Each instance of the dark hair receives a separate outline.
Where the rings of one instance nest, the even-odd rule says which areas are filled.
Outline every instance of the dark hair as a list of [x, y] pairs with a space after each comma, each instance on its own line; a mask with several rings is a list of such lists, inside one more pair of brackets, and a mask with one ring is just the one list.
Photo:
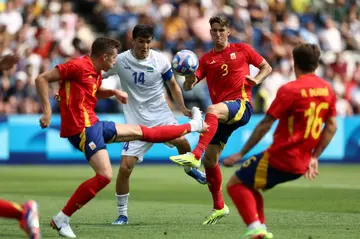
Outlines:
[[102, 37], [98, 37], [93, 43], [91, 49], [91, 55], [94, 56], [100, 56], [107, 53], [110, 53], [114, 50], [112, 49], [119, 49], [121, 45], [122, 44], [118, 41], [112, 38]]
[[311, 72], [315, 71], [318, 66], [319, 62], [320, 55], [320, 51], [319, 47], [315, 44], [314, 44], [303, 43], [298, 45], [294, 48], [292, 52], [294, 61], [294, 65], [296, 65], [301, 71], [306, 72]]
[[217, 23], [221, 25], [223, 28], [224, 26], [228, 28], [230, 27], [230, 22], [229, 18], [226, 18], [228, 17], [221, 15], [217, 15], [219, 16], [215, 16], [211, 18], [210, 17], [209, 24], [210, 22], [210, 26], [212, 26], [212, 24]]
[[150, 25], [143, 25], [139, 24], [135, 26], [132, 32], [132, 37], [134, 40], [139, 37], [144, 38], [153, 38], [154, 36], [154, 27]]

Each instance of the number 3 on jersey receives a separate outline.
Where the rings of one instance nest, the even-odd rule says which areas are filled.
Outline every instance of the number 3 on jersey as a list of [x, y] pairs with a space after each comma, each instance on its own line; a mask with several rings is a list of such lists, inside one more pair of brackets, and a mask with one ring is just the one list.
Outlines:
[[144, 72], [134, 72], [132, 75], [134, 80], [134, 84], [140, 84], [144, 85], [145, 81], [144, 76]]
[[228, 65], [227, 64], [223, 64], [222, 63], [221, 68], [223, 71], [222, 76], [226, 76], [228, 73]]
[[315, 102], [311, 102], [309, 107], [304, 113], [305, 117], [307, 117], [307, 123], [306, 130], [304, 136], [305, 139], [309, 138], [310, 133], [314, 140], [318, 139], [321, 133], [322, 126], [323, 124], [323, 120], [319, 115], [321, 111], [321, 110], [325, 110], [329, 108], [329, 104], [326, 102], [322, 102], [318, 105], [317, 106]]

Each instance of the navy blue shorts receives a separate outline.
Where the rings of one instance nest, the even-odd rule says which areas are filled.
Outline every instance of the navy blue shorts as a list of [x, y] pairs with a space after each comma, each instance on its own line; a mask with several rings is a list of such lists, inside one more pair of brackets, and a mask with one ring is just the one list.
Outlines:
[[238, 100], [227, 101], [223, 102], [228, 107], [229, 113], [229, 120], [225, 123], [219, 123], [217, 131], [210, 143], [211, 144], [219, 144], [224, 147], [232, 133], [240, 127], [246, 125], [249, 121], [251, 117], [253, 110], [251, 104], [246, 100], [242, 100], [238, 99]]
[[106, 149], [106, 143], [110, 143], [114, 141], [117, 135], [116, 127], [114, 122], [106, 121], [99, 121], [90, 127], [85, 128], [82, 133], [69, 137], [67, 138], [73, 146], [84, 153], [88, 161], [97, 151], [102, 149]]
[[266, 190], [272, 188], [278, 184], [297, 179], [303, 175], [301, 174], [295, 174], [287, 172], [282, 171], [274, 168], [269, 165], [269, 156], [267, 152], [264, 152], [251, 157], [241, 164], [240, 168], [235, 172], [235, 176], [242, 181], [244, 185], [257, 190], [261, 189]]

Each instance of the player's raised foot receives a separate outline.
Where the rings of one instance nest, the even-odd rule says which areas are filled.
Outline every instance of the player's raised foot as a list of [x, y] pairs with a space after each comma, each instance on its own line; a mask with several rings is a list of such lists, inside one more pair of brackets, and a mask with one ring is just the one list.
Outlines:
[[112, 221], [112, 225], [124, 225], [128, 224], [128, 217], [123, 215], [120, 215], [113, 223]]
[[265, 237], [263, 238], [268, 239], [273, 239], [274, 237], [273, 233], [266, 231]]
[[245, 239], [266, 239], [267, 237], [266, 238], [267, 231], [263, 228], [259, 228], [255, 229], [248, 229], [245, 234], [240, 238]]
[[188, 153], [180, 155], [172, 156], [170, 156], [170, 160], [175, 163], [181, 166], [187, 166], [191, 167], [198, 168], [201, 166], [201, 162], [200, 158], [199, 160], [195, 158], [194, 154], [193, 154], [190, 152], [188, 152]]
[[185, 165], [184, 170], [186, 173], [188, 175], [193, 178], [198, 182], [201, 184], [207, 184], [206, 176], [205, 173], [195, 168], [191, 168], [191, 167], [186, 166]]
[[201, 132], [199, 133], [205, 132], [207, 131], [209, 126], [207, 124], [202, 118], [202, 115], [200, 109], [197, 107], [193, 107], [191, 111], [192, 111], [192, 118], [189, 123], [190, 123], [191, 127], [191, 131], [194, 132]]
[[24, 214], [21, 220], [20, 221], [20, 226], [26, 233], [30, 239], [39, 239], [40, 237], [40, 229], [39, 220], [38, 205], [35, 201], [31, 200], [30, 200], [25, 203], [21, 206], [24, 208]]
[[60, 236], [71, 238], [76, 238], [76, 236], [72, 230], [69, 223], [69, 219], [56, 215], [58, 216], [54, 216], [50, 223], [50, 226], [58, 231]]
[[201, 224], [203, 225], [207, 225], [216, 224], [218, 220], [228, 215], [229, 214], [229, 210], [228, 206], [224, 205], [224, 208], [220, 210], [216, 209], [213, 209], [212, 214]]

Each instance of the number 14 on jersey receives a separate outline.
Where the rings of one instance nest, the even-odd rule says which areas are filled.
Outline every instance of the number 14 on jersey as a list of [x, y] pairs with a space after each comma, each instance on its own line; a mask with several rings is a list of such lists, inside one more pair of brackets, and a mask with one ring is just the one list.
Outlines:
[[132, 77], [133, 75], [134, 84], [140, 84], [144, 85], [145, 81], [144, 76], [145, 76], [144, 72], [133, 72]]

